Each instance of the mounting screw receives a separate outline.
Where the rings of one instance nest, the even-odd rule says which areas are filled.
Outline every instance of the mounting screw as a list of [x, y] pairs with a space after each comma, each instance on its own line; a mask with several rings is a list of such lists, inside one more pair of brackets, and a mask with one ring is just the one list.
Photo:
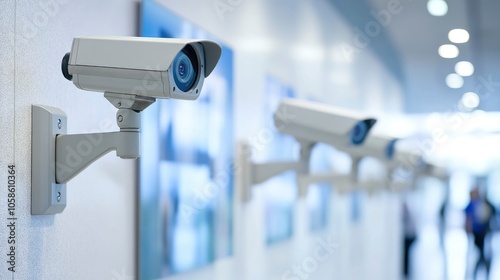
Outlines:
[[58, 192], [57, 195], [57, 202], [60, 202], [61, 200], [61, 192]]
[[117, 103], [118, 107], [121, 107], [122, 103], [120, 102]]
[[122, 122], [123, 120], [123, 116], [121, 115], [120, 114], [117, 118], [118, 122]]
[[62, 120], [60, 119], [58, 119], [58, 125], [57, 125], [60, 130], [62, 127]]

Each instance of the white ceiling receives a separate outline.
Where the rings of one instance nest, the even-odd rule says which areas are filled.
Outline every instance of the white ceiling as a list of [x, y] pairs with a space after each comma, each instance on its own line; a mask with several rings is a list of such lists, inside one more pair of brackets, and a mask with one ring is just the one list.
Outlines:
[[[457, 103], [465, 92], [474, 91], [490, 76], [493, 81], [500, 81], [500, 18], [498, 14], [500, 10], [500, 1], [490, 0], [448, 0], [449, 11], [447, 15], [442, 17], [436, 17], [429, 14], [427, 10], [427, 0], [400, 0], [401, 12], [397, 14], [392, 14], [390, 23], [383, 30], [382, 34], [371, 39], [375, 41], [386, 41], [385, 45], [391, 45], [396, 51], [389, 53], [377, 48], [376, 44], [372, 44], [376, 51], [384, 61], [394, 61], [395, 56], [400, 65], [386, 64], [401, 72], [401, 80], [405, 89], [405, 108], [408, 113], [437, 112], [458, 112]], [[388, 4], [398, 0], [355, 0], [348, 3], [343, 0], [332, 0], [333, 4], [341, 9], [353, 26], [362, 27], [374, 19], [370, 12], [380, 12], [388, 9]], [[437, 50], [440, 45], [450, 43], [447, 37], [448, 32], [455, 28], [463, 28], [469, 31], [471, 38], [468, 43], [457, 45], [461, 53], [457, 59], [444, 59], [439, 56]], [[472, 62], [477, 70], [473, 77], [466, 77], [464, 87], [460, 89], [449, 89], [445, 83], [445, 77], [449, 74], [454, 72], [455, 63], [462, 60], [468, 60]], [[500, 86], [488, 91], [483, 91], [483, 99], [478, 109], [490, 111], [500, 111]], [[350, 14], [342, 5], [348, 5], [355, 11]]]

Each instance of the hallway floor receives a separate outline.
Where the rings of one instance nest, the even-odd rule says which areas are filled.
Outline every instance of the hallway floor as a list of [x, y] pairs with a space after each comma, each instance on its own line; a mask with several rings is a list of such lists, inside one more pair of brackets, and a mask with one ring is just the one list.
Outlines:
[[[472, 275], [474, 270], [474, 265], [478, 257], [478, 252], [473, 243], [472, 237], [468, 237], [465, 231], [460, 228], [447, 228], [443, 243], [437, 226], [427, 226], [421, 230], [417, 241], [413, 246], [411, 267], [413, 272], [413, 276], [412, 280], [466, 280], [473, 279]], [[492, 253], [491, 274], [489, 279], [500, 279], [500, 232], [492, 233], [491, 243]], [[480, 267], [477, 277], [478, 280], [487, 280], [485, 269]], [[446, 254], [442, 254], [444, 246]]]

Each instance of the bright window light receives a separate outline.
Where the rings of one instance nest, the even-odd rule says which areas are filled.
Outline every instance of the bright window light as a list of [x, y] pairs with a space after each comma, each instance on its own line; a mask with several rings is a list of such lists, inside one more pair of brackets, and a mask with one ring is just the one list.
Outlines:
[[464, 77], [467, 77], [473, 75], [474, 71], [474, 67], [472, 63], [468, 61], [459, 61], [455, 66], [455, 72], [460, 75]]
[[454, 74], [449, 74], [446, 78], [446, 83], [448, 87], [455, 89], [461, 88], [463, 86], [464, 82], [463, 77], [457, 74], [453, 73]]
[[429, 0], [427, 4], [427, 7], [430, 14], [434, 16], [442, 16], [446, 15], [448, 11], [448, 7], [447, 3], [443, 0]]
[[472, 109], [473, 109], [479, 106], [480, 102], [480, 98], [479, 97], [476, 93], [472, 92], [468, 92], [464, 94], [462, 98], [462, 104], [466, 107]]
[[449, 40], [454, 43], [465, 43], [469, 41], [470, 36], [467, 30], [461, 29], [454, 29], [450, 31], [448, 35]]
[[454, 45], [448, 44], [444, 44], [446, 45], [441, 45], [438, 50], [439, 55], [444, 58], [456, 58], [459, 54], [459, 49]]

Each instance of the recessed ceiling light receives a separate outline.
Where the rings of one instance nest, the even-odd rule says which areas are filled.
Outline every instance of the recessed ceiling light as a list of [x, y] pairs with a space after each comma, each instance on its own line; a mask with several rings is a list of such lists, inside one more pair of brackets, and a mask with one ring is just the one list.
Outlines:
[[427, 7], [430, 14], [434, 16], [443, 16], [447, 14], [448, 10], [448, 4], [443, 0], [429, 0], [427, 4]]
[[479, 97], [476, 93], [472, 92], [468, 92], [463, 95], [461, 100], [463, 105], [468, 108], [473, 109], [479, 106], [480, 102], [480, 98]]
[[445, 44], [445, 45], [440, 46], [438, 50], [439, 55], [444, 58], [456, 58], [459, 54], [459, 49], [454, 45], [449, 44]]
[[451, 42], [456, 43], [465, 43], [469, 41], [470, 36], [467, 30], [463, 29], [453, 29], [448, 33], [448, 37]]
[[448, 87], [455, 89], [461, 88], [463, 86], [464, 82], [463, 77], [457, 74], [453, 73], [454, 74], [449, 74], [446, 78], [446, 83]]
[[455, 72], [460, 75], [464, 77], [470, 76], [473, 75], [474, 71], [474, 67], [472, 63], [468, 61], [459, 61], [455, 66]]

